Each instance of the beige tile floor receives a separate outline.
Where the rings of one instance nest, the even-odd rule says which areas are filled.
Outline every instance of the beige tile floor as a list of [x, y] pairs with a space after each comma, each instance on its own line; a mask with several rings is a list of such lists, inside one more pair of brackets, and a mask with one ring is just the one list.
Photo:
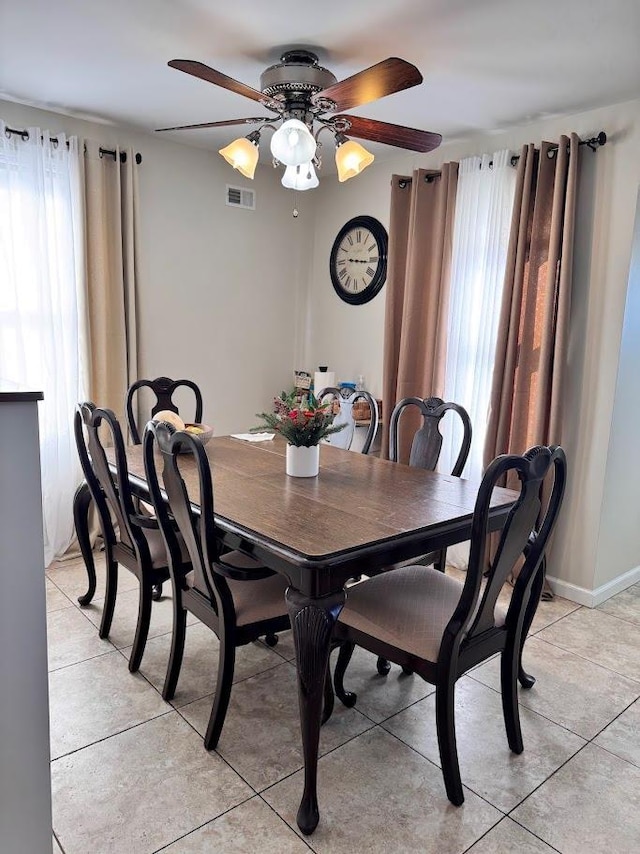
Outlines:
[[127, 660], [135, 621], [136, 580], [123, 569], [112, 637], [105, 641], [96, 637], [105, 575], [98, 555], [98, 590], [92, 607], [82, 610], [75, 599], [84, 591], [86, 577], [79, 561], [52, 565], [47, 572], [51, 714], [54, 854], [192, 854], [215, 851], [224, 854], [299, 854], [310, 850], [322, 854], [419, 852], [423, 854], [579, 854], [626, 854], [640, 850], [640, 584], [591, 611], [561, 599], [541, 603], [525, 653], [525, 664], [539, 680], [530, 692], [520, 692], [525, 751], [520, 757], [509, 752], [502, 724], [497, 659], [477, 667], [457, 683], [458, 744], [465, 795], [465, 805], [456, 809], [446, 799], [439, 765], [432, 687], [394, 666], [386, 679], [377, 675], [374, 657], [358, 649], [345, 680], [359, 696], [354, 709], [337, 708], [321, 734], [319, 770], [320, 823], [314, 835], [305, 839], [296, 831], [295, 816], [303, 779], [291, 634], [284, 634], [275, 650], [258, 643], [238, 650], [235, 683], [226, 724], [217, 751], [208, 754], [202, 745], [215, 679], [218, 641], [198, 623], [189, 626], [183, 670], [174, 702], [165, 704], [160, 695], [170, 640], [170, 600], [155, 603], [151, 635], [139, 675], [128, 673]]

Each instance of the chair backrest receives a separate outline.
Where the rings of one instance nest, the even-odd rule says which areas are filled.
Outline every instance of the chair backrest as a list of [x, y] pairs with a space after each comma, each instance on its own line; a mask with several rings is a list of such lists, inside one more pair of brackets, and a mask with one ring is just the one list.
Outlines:
[[340, 404], [340, 413], [334, 420], [334, 424], [346, 423], [346, 428], [328, 437], [328, 442], [333, 445], [348, 450], [352, 443], [355, 431], [355, 420], [352, 413], [353, 405], [359, 400], [365, 400], [369, 406], [370, 414], [369, 424], [361, 452], [366, 455], [370, 449], [378, 428], [379, 418], [377, 402], [370, 393], [364, 390], [358, 390], [351, 392], [335, 387], [325, 387], [316, 396], [318, 401], [322, 401], [325, 397], [330, 396], [332, 400], [337, 400]]
[[[539, 569], [549, 537], [557, 520], [565, 489], [567, 467], [566, 456], [560, 446], [536, 446], [522, 455], [501, 455], [488, 466], [480, 485], [473, 516], [469, 564], [460, 601], [445, 631], [440, 653], [441, 657], [458, 644], [472, 642], [494, 626], [494, 614], [498, 596], [505, 582], [523, 554], [525, 558], [516, 583], [505, 624], [508, 629], [515, 625], [515, 621], [522, 620], [535, 575]], [[520, 482], [520, 493], [509, 514], [501, 533], [495, 556], [489, 568], [485, 587], [480, 599], [481, 586], [486, 567], [486, 555], [489, 535], [488, 524], [493, 489], [509, 472], [515, 472]], [[553, 485], [545, 507], [542, 506], [543, 483], [549, 471], [553, 471]]]
[[[215, 530], [213, 489], [209, 462], [203, 446], [197, 437], [183, 431], [175, 431], [172, 425], [150, 421], [146, 426], [143, 439], [143, 453], [147, 482], [170, 560], [171, 567], [175, 568], [181, 561], [177, 537], [169, 513], [177, 525], [190, 559], [194, 574], [192, 587], [207, 598], [221, 620], [233, 614], [233, 599], [225, 577], [244, 578], [245, 574], [232, 568], [223, 568], [219, 562], [219, 548]], [[168, 503], [163, 500], [158, 475], [156, 447], [159, 451], [162, 464], [162, 480]], [[201, 513], [197, 519], [192, 509], [189, 491], [198, 498]], [[191, 451], [191, 456], [183, 455], [178, 468], [178, 455], [186, 450]]]
[[126, 412], [128, 425], [134, 444], [141, 444], [141, 432], [138, 427], [134, 413], [134, 399], [137, 392], [144, 387], [151, 390], [155, 396], [155, 402], [151, 408], [151, 417], [161, 410], [169, 410], [178, 414], [179, 410], [172, 398], [177, 388], [184, 387], [191, 389], [195, 397], [195, 410], [194, 423], [200, 423], [202, 419], [203, 407], [202, 395], [199, 388], [193, 381], [186, 379], [173, 380], [167, 377], [160, 377], [153, 379], [142, 379], [135, 382], [129, 387], [126, 397]]
[[[108, 519], [110, 511], [118, 526], [120, 543], [130, 549], [139, 560], [151, 561], [147, 540], [140, 527], [131, 523], [137, 516], [130, 485], [124, 440], [120, 426], [115, 415], [111, 410], [98, 408], [90, 403], [83, 403], [77, 407], [75, 425], [76, 438], [84, 473], [102, 519]], [[110, 470], [104, 446], [113, 446], [116, 473]], [[86, 446], [84, 440], [84, 431], [86, 431]], [[115, 542], [115, 537], [109, 541]]]
[[408, 465], [434, 471], [437, 465], [442, 446], [443, 437], [440, 431], [440, 421], [447, 412], [452, 411], [459, 415], [463, 428], [463, 435], [459, 452], [451, 474], [459, 477], [463, 471], [470, 449], [472, 434], [471, 422], [468, 414], [462, 406], [452, 402], [446, 402], [437, 397], [424, 398], [410, 397], [399, 401], [391, 414], [389, 430], [389, 460], [397, 462], [399, 458], [399, 424], [401, 415], [409, 408], [416, 407], [422, 416], [423, 424], [413, 437]]
[[85, 480], [96, 507], [101, 525], [104, 540], [112, 545], [115, 541], [115, 533], [111, 522], [111, 518], [105, 496], [95, 473], [88, 447], [88, 429], [91, 424], [96, 407], [94, 403], [88, 401], [77, 404], [74, 419], [74, 432], [76, 445]]

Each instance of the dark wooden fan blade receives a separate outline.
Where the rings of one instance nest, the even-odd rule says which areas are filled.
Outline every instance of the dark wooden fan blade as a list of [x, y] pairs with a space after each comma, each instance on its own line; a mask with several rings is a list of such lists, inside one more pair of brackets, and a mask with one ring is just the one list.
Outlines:
[[271, 101], [263, 93], [236, 80], [200, 62], [189, 60], [175, 59], [168, 62], [169, 66], [201, 79], [219, 86], [258, 102]]
[[423, 153], [439, 147], [443, 137], [439, 134], [366, 118], [349, 115], [340, 115], [333, 118], [348, 121], [352, 126], [343, 132], [348, 136], [368, 140]]
[[168, 127], [156, 129], [156, 132], [170, 131], [188, 129], [199, 129], [237, 125], [246, 124], [253, 124], [266, 122], [273, 119], [270, 117], [254, 117], [250, 118], [246, 118], [194, 124], [182, 126]]
[[391, 57], [327, 88], [314, 96], [313, 101], [326, 98], [335, 102], [337, 110], [344, 110], [359, 106], [422, 83], [423, 77], [417, 68], [411, 64], [397, 57]]

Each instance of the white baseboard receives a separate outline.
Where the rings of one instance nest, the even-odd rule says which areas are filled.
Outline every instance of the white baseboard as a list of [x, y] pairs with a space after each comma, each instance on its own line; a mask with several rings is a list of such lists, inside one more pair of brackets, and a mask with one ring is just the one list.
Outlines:
[[548, 575], [547, 579], [553, 591], [557, 595], [590, 608], [594, 608], [608, 599], [640, 581], [640, 565], [594, 590], [590, 590]]

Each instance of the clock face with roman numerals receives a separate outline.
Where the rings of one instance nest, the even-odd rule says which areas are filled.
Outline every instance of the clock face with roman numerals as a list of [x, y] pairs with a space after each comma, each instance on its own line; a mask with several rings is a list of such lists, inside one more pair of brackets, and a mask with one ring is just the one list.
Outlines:
[[339, 232], [333, 244], [330, 259], [330, 273], [333, 286], [338, 295], [347, 303], [357, 305], [370, 301], [380, 290], [386, 278], [387, 260], [387, 234], [383, 225], [371, 216], [358, 216], [348, 221]]

